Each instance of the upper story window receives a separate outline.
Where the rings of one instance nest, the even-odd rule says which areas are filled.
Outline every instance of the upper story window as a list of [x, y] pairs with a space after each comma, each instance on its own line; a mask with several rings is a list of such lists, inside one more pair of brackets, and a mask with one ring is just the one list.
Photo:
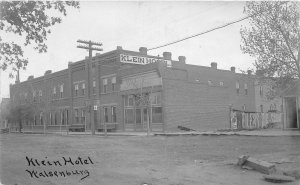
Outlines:
[[150, 96], [151, 104], [154, 105], [160, 105], [161, 103], [161, 93], [152, 93]]
[[92, 93], [95, 94], [96, 94], [96, 82], [97, 81], [93, 80], [92, 87]]
[[134, 99], [133, 95], [127, 95], [129, 96], [125, 96], [125, 101], [124, 105], [127, 106], [133, 106], [134, 104]]
[[82, 93], [80, 94], [84, 95], [85, 93], [85, 83], [83, 83], [82, 86], [82, 92], [81, 90]]
[[33, 100], [35, 103], [36, 99], [36, 91], [33, 91]]
[[64, 87], [63, 83], [61, 86], [60, 84], [60, 98], [63, 98]]
[[104, 78], [103, 81], [103, 93], [107, 93], [107, 80], [108, 82], [107, 78]]
[[239, 93], [240, 86], [238, 80], [236, 83], [236, 91], [238, 95]]
[[224, 82], [221, 81], [219, 84], [221, 85], [219, 86], [224, 86]]
[[259, 92], [261, 97], [262, 95], [263, 97], [263, 86], [260, 86]]
[[78, 92], [79, 88], [78, 84], [75, 84], [75, 96], [78, 96]]
[[245, 83], [244, 85], [245, 95], [249, 94], [248, 93], [248, 85]]
[[42, 90], [39, 90], [39, 101], [43, 100], [42, 99]]
[[112, 85], [112, 91], [115, 91], [116, 89], [116, 77], [113, 77], [111, 81]]

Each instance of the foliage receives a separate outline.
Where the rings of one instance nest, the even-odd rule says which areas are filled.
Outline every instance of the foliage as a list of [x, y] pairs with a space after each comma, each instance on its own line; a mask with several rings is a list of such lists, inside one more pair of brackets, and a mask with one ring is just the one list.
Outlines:
[[[40, 53], [47, 52], [47, 46], [45, 42], [47, 40], [47, 36], [51, 33], [50, 27], [58, 23], [61, 23], [62, 19], [60, 15], [67, 16], [67, 7], [79, 8], [79, 2], [69, 1], [0, 1], [0, 28], [1, 32], [12, 33], [16, 35], [25, 37], [24, 46], [32, 45], [34, 49]], [[7, 68], [11, 68], [11, 77], [14, 72], [21, 68], [25, 69], [28, 63], [28, 59], [24, 57], [24, 52], [21, 46], [13, 42], [5, 41], [0, 36], [0, 70], [6, 70]]]
[[243, 12], [252, 17], [249, 18], [250, 27], [245, 26], [241, 28], [240, 33], [241, 33], [242, 41], [241, 48], [244, 53], [247, 53], [256, 58], [255, 65], [258, 73], [259, 70], [260, 77], [265, 78], [265, 77], [270, 78], [276, 82], [276, 86], [281, 89], [286, 87], [286, 85], [291, 84], [295, 79], [299, 79], [300, 75], [300, 68], [299, 64], [300, 60], [300, 10], [298, 2], [252, 1], [247, 2]]

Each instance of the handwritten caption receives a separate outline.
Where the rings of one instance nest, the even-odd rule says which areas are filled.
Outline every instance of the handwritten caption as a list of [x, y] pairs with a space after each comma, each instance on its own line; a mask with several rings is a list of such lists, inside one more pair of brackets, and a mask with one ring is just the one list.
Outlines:
[[[64, 177], [68, 177], [77, 175], [81, 176], [81, 181], [91, 175], [90, 174], [89, 170], [85, 169], [74, 169], [74, 167], [81, 167], [89, 165], [93, 165], [94, 163], [90, 157], [85, 158], [81, 157], [74, 158], [68, 157], [62, 157], [58, 159], [54, 160], [48, 160], [47, 156], [45, 158], [41, 160], [34, 158], [33, 158], [26, 156], [27, 166], [32, 168], [34, 169], [29, 169], [29, 168], [25, 170], [31, 178], [39, 178]], [[39, 168], [40, 167], [50, 167], [55, 170], [43, 170], [37, 169], [35, 168]], [[73, 170], [66, 169], [62, 169], [65, 167], [70, 167], [71, 165], [72, 169]]]

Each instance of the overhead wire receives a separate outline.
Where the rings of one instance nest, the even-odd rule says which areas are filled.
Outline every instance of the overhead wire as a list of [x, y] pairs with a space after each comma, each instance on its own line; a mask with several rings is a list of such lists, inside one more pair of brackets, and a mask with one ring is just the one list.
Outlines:
[[[264, 12], [259, 12], [255, 13], [251, 15], [246, 16], [239, 19], [225, 24], [220, 26], [215, 27], [211, 29], [189, 36], [182, 39], [165, 44], [156, 47], [150, 48], [148, 50], [148, 51], [164, 47], [175, 44], [179, 42], [199, 36], [213, 31], [223, 28], [236, 23], [240, 22], [249, 18], [257, 15], [262, 13]], [[287, 4], [286, 3], [290, 1], [286, 1], [279, 5]]]

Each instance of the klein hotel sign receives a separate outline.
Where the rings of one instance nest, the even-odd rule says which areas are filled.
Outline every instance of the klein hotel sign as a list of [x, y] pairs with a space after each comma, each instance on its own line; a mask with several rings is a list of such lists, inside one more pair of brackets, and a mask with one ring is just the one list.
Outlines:
[[168, 65], [166, 66], [170, 66], [172, 65], [171, 60], [167, 60], [155, 58], [144, 57], [138, 56], [134, 56], [130, 55], [120, 54], [120, 62], [125, 63], [137, 64], [144, 65], [151, 63], [159, 62], [163, 62], [164, 63]]

